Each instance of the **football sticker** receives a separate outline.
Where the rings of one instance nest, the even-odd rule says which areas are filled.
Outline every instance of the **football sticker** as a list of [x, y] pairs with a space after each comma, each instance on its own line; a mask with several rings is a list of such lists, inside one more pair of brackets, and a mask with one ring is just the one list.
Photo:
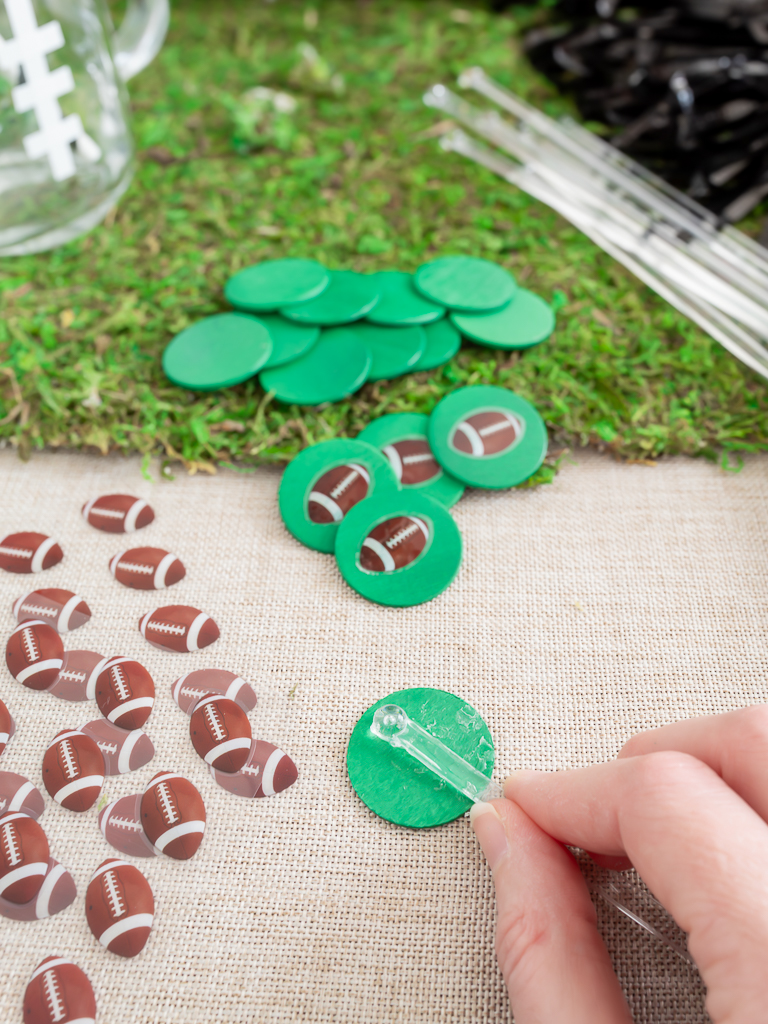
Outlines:
[[525, 429], [524, 422], [512, 413], [501, 409], [490, 409], [477, 412], [461, 420], [454, 429], [451, 439], [451, 444], [457, 451], [475, 458], [485, 458], [491, 456], [496, 456], [509, 451], [523, 440]]
[[340, 522], [349, 509], [367, 496], [370, 483], [370, 474], [362, 465], [346, 464], [331, 469], [324, 473], [313, 486], [308, 498], [307, 515], [312, 522], [323, 524]]
[[360, 566], [368, 572], [392, 572], [412, 565], [422, 554], [426, 548], [429, 540], [429, 527], [425, 521], [415, 516], [395, 516], [375, 526], [363, 541], [360, 556]]
[[540, 414], [529, 402], [505, 388], [485, 385], [461, 387], [441, 400], [430, 415], [427, 429], [429, 441], [436, 458], [445, 471], [467, 485], [481, 488], [500, 489], [513, 487], [529, 479], [542, 465], [547, 451], [548, 439], [546, 427]]
[[413, 488], [439, 501], [447, 507], [452, 507], [464, 493], [464, 485], [445, 471], [432, 450], [427, 433], [429, 416], [419, 413], [399, 413], [386, 415], [372, 421], [357, 438], [378, 448], [389, 462], [401, 487], [405, 489]]
[[444, 505], [419, 491], [384, 492], [354, 507], [339, 526], [336, 541], [336, 557], [341, 574], [350, 586], [365, 598], [378, 604], [401, 607], [416, 605], [435, 598], [450, 585], [457, 573], [462, 560], [462, 540], [457, 525]]
[[308, 547], [326, 553], [333, 553], [337, 529], [350, 511], [375, 494], [385, 491], [398, 491], [400, 486], [387, 458], [372, 445], [359, 440], [335, 439], [317, 444], [303, 450], [285, 470], [279, 489], [279, 509], [286, 527], [295, 538]]
[[415, 486], [432, 480], [440, 475], [442, 471], [433, 454], [426, 439], [409, 438], [384, 446], [383, 451], [391, 463], [397, 477], [404, 486]]

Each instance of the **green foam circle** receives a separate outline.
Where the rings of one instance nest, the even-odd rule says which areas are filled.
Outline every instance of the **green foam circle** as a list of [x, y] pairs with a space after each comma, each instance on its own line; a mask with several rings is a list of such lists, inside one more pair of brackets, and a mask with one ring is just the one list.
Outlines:
[[352, 271], [330, 271], [330, 285], [316, 298], [298, 305], [286, 305], [279, 311], [287, 318], [296, 322], [328, 326], [343, 325], [363, 318], [373, 310], [379, 299], [380, 292], [374, 275], [365, 275]]
[[294, 361], [307, 353], [316, 343], [320, 336], [320, 328], [312, 325], [297, 324], [275, 313], [262, 313], [254, 317], [266, 328], [272, 340], [273, 345], [272, 354], [263, 369], [267, 369]]
[[472, 312], [488, 312], [506, 305], [513, 297], [517, 288], [515, 280], [509, 271], [495, 263], [476, 257], [457, 255], [442, 257], [420, 266], [415, 273], [414, 282], [419, 292], [426, 297], [453, 310]]
[[373, 323], [392, 326], [401, 326], [417, 324], [426, 324], [441, 319], [445, 314], [444, 307], [425, 298], [415, 288], [412, 274], [392, 270], [378, 272], [374, 277], [380, 291], [380, 300], [366, 318]]
[[273, 311], [283, 305], [309, 301], [322, 293], [330, 284], [330, 272], [315, 260], [291, 258], [265, 261], [243, 269], [228, 280], [224, 289], [225, 298], [236, 308], [248, 311]]
[[354, 439], [335, 439], [327, 442], [322, 442], [305, 449], [296, 456], [284, 471], [279, 488], [278, 501], [280, 513], [287, 528], [294, 537], [307, 547], [326, 553], [333, 553], [339, 522], [315, 523], [309, 517], [308, 508], [310, 492], [322, 475], [335, 467], [349, 464], [362, 465], [370, 475], [368, 494], [372, 495], [387, 490], [399, 490], [399, 484], [388, 460], [373, 445]]
[[423, 328], [426, 336], [426, 346], [424, 352], [417, 363], [413, 366], [411, 372], [415, 372], [435, 369], [452, 359], [460, 349], [461, 337], [459, 332], [447, 317], [427, 325]]
[[375, 711], [382, 705], [396, 703], [414, 720], [489, 778], [492, 774], [495, 757], [493, 741], [488, 726], [476, 710], [462, 699], [442, 689], [419, 687], [397, 691], [381, 699], [365, 712], [353, 729], [347, 749], [347, 768], [351, 785], [361, 800], [378, 816], [397, 825], [413, 828], [429, 828], [445, 824], [460, 817], [470, 809], [472, 802], [448, 786], [430, 771], [419, 764], [404, 750], [395, 748], [372, 734], [370, 729]]
[[397, 448], [404, 442], [420, 441], [428, 446], [428, 416], [420, 413], [401, 413], [382, 416], [370, 423], [358, 436], [358, 440], [365, 441], [380, 450], [388, 459], [402, 488], [424, 493], [450, 508], [460, 499], [465, 489], [464, 484], [446, 472], [436, 460], [432, 466], [435, 472], [431, 478], [415, 483], [403, 481], [403, 475], [408, 476], [407, 456]]
[[177, 334], [164, 350], [162, 361], [163, 370], [173, 383], [192, 390], [209, 391], [238, 384], [254, 376], [267, 362], [272, 352], [272, 343], [268, 330], [253, 317], [238, 313], [224, 313], [202, 319]]
[[511, 302], [500, 311], [484, 314], [452, 313], [450, 319], [462, 335], [485, 345], [509, 350], [530, 348], [546, 340], [553, 332], [555, 325], [555, 316], [551, 306], [540, 297], [527, 289], [519, 288]]
[[411, 371], [425, 350], [426, 344], [426, 336], [423, 328], [417, 325], [397, 327], [381, 325], [360, 321], [351, 325], [346, 329], [354, 332], [371, 352], [372, 361], [368, 376], [369, 381], [388, 380]]
[[358, 390], [366, 381], [372, 360], [370, 351], [353, 331], [347, 328], [335, 328], [322, 331], [318, 340], [310, 350], [296, 360], [264, 371], [260, 375], [260, 382], [265, 391], [273, 391], [277, 399], [283, 402], [301, 405], [318, 405], [343, 399]]
[[[513, 487], [529, 478], [541, 466], [547, 451], [548, 440], [545, 422], [532, 404], [507, 389], [493, 386], [478, 385], [461, 388], [442, 399], [430, 416], [428, 428], [429, 442], [436, 457], [445, 470], [468, 485], [482, 488], [497, 489]], [[487, 455], [468, 454], [456, 448], [456, 434], [466, 435], [474, 433], [480, 448], [483, 440], [469, 422], [470, 418], [491, 412], [501, 424], [509, 413], [520, 429], [515, 442], [507, 449]], [[488, 437], [493, 438], [494, 427]]]
[[[445, 506], [429, 496], [409, 489], [376, 493], [352, 507], [340, 524], [336, 535], [335, 552], [340, 572], [351, 588], [368, 600], [385, 606], [404, 607], [417, 605], [434, 599], [452, 583], [461, 565], [463, 545], [458, 527]], [[374, 572], [363, 569], [359, 561], [364, 542], [377, 525], [400, 516], [420, 519], [429, 529], [429, 539], [422, 553], [410, 564], [390, 572]]]

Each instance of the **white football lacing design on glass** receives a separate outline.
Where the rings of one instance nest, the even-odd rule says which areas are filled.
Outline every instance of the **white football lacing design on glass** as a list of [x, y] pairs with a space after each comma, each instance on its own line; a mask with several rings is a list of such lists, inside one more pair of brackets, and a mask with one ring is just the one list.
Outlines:
[[60, 23], [54, 19], [39, 27], [31, 0], [5, 0], [5, 6], [13, 34], [13, 39], [3, 41], [3, 63], [21, 66], [25, 81], [11, 90], [14, 107], [18, 113], [34, 112], [39, 129], [23, 137], [24, 148], [30, 159], [48, 158], [52, 176], [55, 181], [63, 181], [77, 173], [71, 145], [85, 134], [79, 114], [74, 113], [64, 116], [59, 101], [61, 97], [73, 91], [75, 87], [73, 73], [68, 65], [62, 65], [51, 71], [48, 65], [48, 55], [62, 48], [65, 42]]

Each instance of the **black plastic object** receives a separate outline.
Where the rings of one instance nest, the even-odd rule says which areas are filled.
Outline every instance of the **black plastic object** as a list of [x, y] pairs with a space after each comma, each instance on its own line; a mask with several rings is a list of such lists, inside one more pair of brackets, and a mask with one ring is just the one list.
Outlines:
[[583, 119], [604, 124], [611, 142], [719, 215], [726, 222], [737, 222], [768, 196], [768, 0], [690, 0], [676, 5], [645, 3], [633, 6], [614, 0], [563, 0], [544, 14], [547, 21], [528, 33], [524, 45], [533, 64], [563, 90], [573, 93]]

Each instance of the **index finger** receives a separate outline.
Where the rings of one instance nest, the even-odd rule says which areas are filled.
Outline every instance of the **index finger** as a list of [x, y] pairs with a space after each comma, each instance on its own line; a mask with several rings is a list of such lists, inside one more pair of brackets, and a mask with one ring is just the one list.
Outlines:
[[683, 720], [633, 736], [620, 751], [618, 757], [625, 758], [667, 750], [673, 750], [687, 753], [708, 765], [768, 823], [768, 704], [747, 707], [723, 714], [703, 716]]
[[710, 991], [708, 1008], [715, 1021], [740, 1012], [739, 1020], [762, 1020], [767, 993], [764, 967], [768, 942], [768, 826], [714, 771], [693, 757], [675, 752], [662, 752], [564, 772], [517, 772], [506, 781], [505, 796], [515, 801], [547, 833], [561, 842], [605, 854], [628, 856], [651, 889], [689, 935], [689, 948]]

